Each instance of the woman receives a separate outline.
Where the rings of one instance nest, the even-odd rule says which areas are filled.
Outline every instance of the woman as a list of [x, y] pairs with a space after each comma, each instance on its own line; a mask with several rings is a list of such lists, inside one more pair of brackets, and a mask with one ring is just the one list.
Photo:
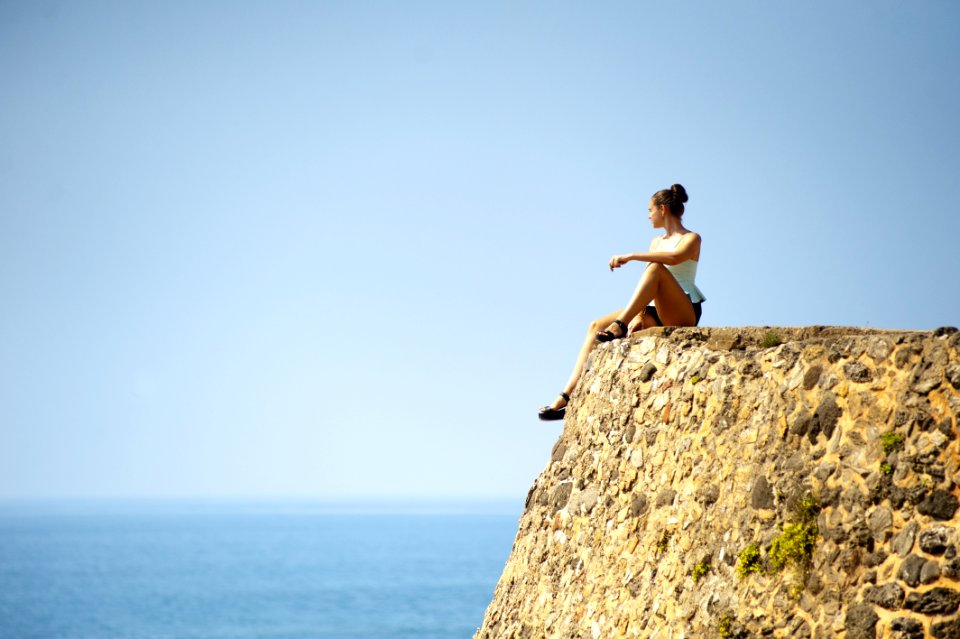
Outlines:
[[[648, 262], [632, 297], [625, 308], [600, 318], [591, 323], [567, 385], [553, 404], [543, 407], [538, 414], [541, 420], [557, 420], [565, 417], [565, 409], [581, 375], [584, 363], [595, 344], [627, 336], [638, 330], [655, 326], [693, 326], [698, 324], [701, 316], [701, 304], [705, 298], [694, 282], [701, 249], [701, 237], [683, 226], [681, 220], [688, 197], [682, 184], [673, 184], [670, 189], [660, 190], [651, 197], [648, 216], [654, 228], [664, 228], [665, 234], [652, 239], [649, 252], [614, 256], [609, 263], [611, 271], [631, 261]], [[656, 306], [647, 306], [652, 301]]]

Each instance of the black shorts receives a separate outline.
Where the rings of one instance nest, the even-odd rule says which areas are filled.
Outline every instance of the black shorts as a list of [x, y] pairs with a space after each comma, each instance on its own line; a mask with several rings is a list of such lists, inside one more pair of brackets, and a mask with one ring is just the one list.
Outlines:
[[[646, 306], [646, 314], [652, 318], [656, 323], [657, 326], [663, 326], [663, 324], [659, 317], [655, 306]], [[695, 315], [695, 325], [699, 325], [699, 322], [702, 315], [702, 302], [692, 302]]]

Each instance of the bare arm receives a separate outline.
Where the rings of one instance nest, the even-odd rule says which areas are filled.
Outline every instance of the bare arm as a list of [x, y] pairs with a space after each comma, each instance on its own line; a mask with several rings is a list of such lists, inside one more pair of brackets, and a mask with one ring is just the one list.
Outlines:
[[673, 250], [664, 252], [648, 252], [614, 256], [609, 263], [611, 271], [630, 261], [656, 262], [666, 265], [675, 265], [696, 257], [701, 238], [697, 233], [687, 233]]

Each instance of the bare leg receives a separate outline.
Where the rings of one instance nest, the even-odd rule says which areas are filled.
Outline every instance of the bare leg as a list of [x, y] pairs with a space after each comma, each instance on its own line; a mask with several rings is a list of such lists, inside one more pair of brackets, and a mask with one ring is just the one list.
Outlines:
[[[590, 353], [597, 343], [596, 334], [605, 327], [618, 336], [622, 329], [613, 323], [616, 318], [626, 325], [652, 301], [656, 304], [659, 315], [665, 326], [693, 326], [696, 322], [692, 304], [680, 285], [666, 267], [658, 263], [650, 263], [644, 272], [626, 308], [597, 319], [591, 322], [569, 379], [563, 391], [569, 395], [573, 393], [582, 374], [584, 365]], [[549, 407], [555, 409], [565, 406], [567, 401], [559, 396]], [[646, 328], [655, 324], [651, 318], [645, 318], [641, 327]]]
[[[623, 311], [616, 311], [607, 315], [597, 319], [590, 323], [587, 330], [584, 342], [579, 352], [571, 375], [563, 391], [569, 395], [572, 394], [582, 374], [582, 370], [587, 358], [592, 350], [598, 343], [596, 339], [596, 333], [601, 330], [615, 319]], [[561, 397], [559, 397], [548, 407], [556, 409], [565, 406], [567, 402]]]
[[[666, 267], [658, 263], [650, 263], [645, 270], [628, 304], [615, 319], [619, 320], [627, 324], [653, 300], [656, 304], [658, 315], [665, 326], [694, 326], [696, 321], [692, 304], [680, 285]], [[607, 329], [619, 336], [623, 330], [611, 321]]]
[[638, 331], [645, 329], [659, 326], [652, 316], [646, 312], [646, 306], [634, 317], [629, 326], [628, 335], [631, 335]]

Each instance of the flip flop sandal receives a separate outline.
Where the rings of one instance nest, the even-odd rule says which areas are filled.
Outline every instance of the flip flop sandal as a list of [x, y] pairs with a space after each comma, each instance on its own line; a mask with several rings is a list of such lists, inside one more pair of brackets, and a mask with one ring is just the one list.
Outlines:
[[612, 321], [621, 328], [621, 334], [615, 335], [612, 331], [608, 329], [597, 333], [596, 336], [597, 341], [602, 342], [607, 342], [625, 337], [627, 333], [627, 326], [621, 321], [617, 319]]
[[[562, 420], [565, 416], [566, 406], [555, 409], [548, 406], [545, 406], [539, 410], [538, 416], [540, 420], [547, 421]], [[567, 402], [569, 403], [571, 397], [566, 393], [562, 391], [559, 395]]]

